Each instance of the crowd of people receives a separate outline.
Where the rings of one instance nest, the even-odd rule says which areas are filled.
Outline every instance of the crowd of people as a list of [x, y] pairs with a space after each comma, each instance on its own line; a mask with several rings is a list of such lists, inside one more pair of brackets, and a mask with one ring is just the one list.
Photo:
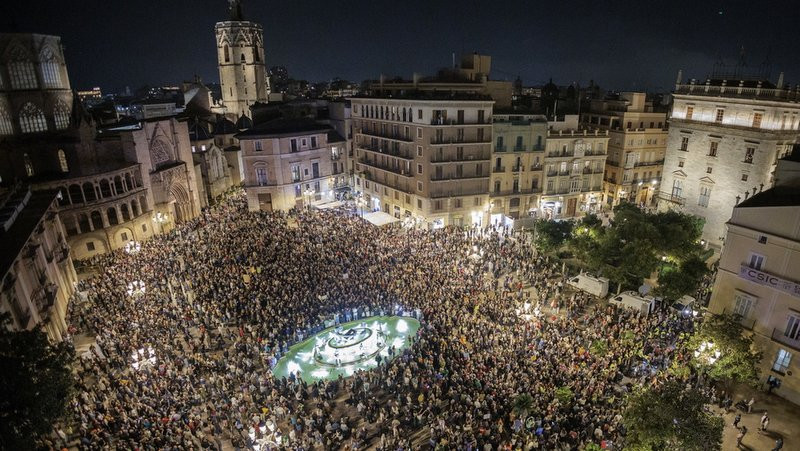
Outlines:
[[[84, 281], [70, 311], [71, 334], [94, 337], [95, 342], [76, 364], [78, 393], [71, 405], [73, 421], [62, 428], [85, 449], [221, 449], [226, 442], [239, 449], [431, 449], [497, 450], [512, 449], [581, 449], [591, 442], [613, 450], [625, 441], [621, 413], [629, 379], [644, 384], [654, 381], [676, 357], [675, 342], [693, 323], [664, 309], [645, 317], [567, 290], [559, 266], [536, 254], [527, 240], [506, 230], [449, 228], [433, 230], [376, 227], [345, 211], [248, 212], [243, 194], [234, 194], [196, 219], [141, 245], [137, 253], [118, 252], [96, 259], [97, 275]], [[353, 308], [390, 311], [396, 305], [421, 312], [421, 326], [411, 346], [377, 367], [345, 379], [306, 381], [301, 377], [273, 377], [273, 363], [332, 315]]]

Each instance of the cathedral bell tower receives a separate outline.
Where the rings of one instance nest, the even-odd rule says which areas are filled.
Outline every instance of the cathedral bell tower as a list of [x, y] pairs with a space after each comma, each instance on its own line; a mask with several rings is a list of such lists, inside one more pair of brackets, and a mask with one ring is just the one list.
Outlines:
[[216, 23], [215, 29], [222, 98], [227, 117], [235, 121], [242, 116], [251, 117], [250, 106], [257, 102], [267, 102], [270, 90], [265, 64], [263, 41], [263, 27], [259, 24], [243, 20], [241, 0], [229, 0], [229, 20]]

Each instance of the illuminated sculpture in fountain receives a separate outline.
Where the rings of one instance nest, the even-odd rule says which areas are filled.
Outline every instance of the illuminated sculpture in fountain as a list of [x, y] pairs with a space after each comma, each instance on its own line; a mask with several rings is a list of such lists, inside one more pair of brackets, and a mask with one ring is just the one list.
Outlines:
[[316, 338], [313, 354], [314, 361], [322, 365], [338, 367], [362, 362], [378, 355], [386, 346], [386, 340], [387, 334], [378, 323], [374, 323], [371, 327], [367, 327], [366, 323], [362, 322], [357, 326], [346, 328], [339, 326], [327, 334], [322, 334]]

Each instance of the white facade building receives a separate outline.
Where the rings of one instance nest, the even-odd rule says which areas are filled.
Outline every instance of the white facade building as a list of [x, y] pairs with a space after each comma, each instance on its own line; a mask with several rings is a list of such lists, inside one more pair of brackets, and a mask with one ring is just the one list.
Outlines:
[[772, 185], [772, 176], [777, 160], [788, 153], [800, 139], [800, 90], [781, 87], [782, 75], [777, 87], [766, 81], [709, 80], [703, 83], [676, 84], [663, 173], [664, 179], [659, 196], [659, 209], [674, 208], [705, 218], [703, 238], [713, 246], [719, 246], [725, 233], [724, 225], [737, 201]]

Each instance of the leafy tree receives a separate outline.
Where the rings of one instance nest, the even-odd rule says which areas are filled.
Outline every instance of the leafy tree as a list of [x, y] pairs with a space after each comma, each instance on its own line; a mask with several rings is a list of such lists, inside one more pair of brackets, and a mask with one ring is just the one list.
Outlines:
[[724, 424], [723, 419], [715, 415], [705, 412], [704, 406], [708, 401], [701, 391], [694, 388], [688, 388], [678, 380], [667, 380], [663, 385], [655, 387], [638, 387], [627, 399], [627, 404], [622, 418], [627, 430], [626, 449], [649, 450], [673, 450], [700, 451], [720, 449]]
[[563, 386], [565, 387], [560, 387], [555, 390], [555, 396], [562, 405], [566, 405], [570, 403], [574, 397], [573, 391], [569, 387]]
[[530, 411], [534, 404], [533, 398], [529, 393], [524, 393], [517, 396], [514, 400], [512, 404], [512, 408], [513, 412], [517, 415], [524, 421], [527, 417]]
[[71, 365], [74, 355], [74, 349], [67, 343], [50, 344], [45, 333], [39, 328], [27, 331], [10, 331], [5, 323], [10, 320], [8, 314], [3, 314], [0, 318], [0, 359], [3, 363], [0, 367], [0, 449], [35, 449], [37, 439], [50, 432], [52, 424], [64, 416], [73, 388], [74, 380], [71, 373]]
[[758, 387], [760, 376], [759, 364], [763, 353], [755, 348], [752, 336], [744, 334], [743, 328], [736, 315], [716, 315], [704, 320], [698, 331], [687, 342], [688, 352], [699, 350], [703, 343], [711, 343], [711, 352], [719, 351], [719, 356], [711, 363], [706, 355], [700, 355], [692, 362], [710, 378], [728, 384], [732, 382], [749, 384], [754, 387]]
[[565, 242], [572, 232], [573, 225], [573, 221], [558, 221], [539, 219], [534, 226], [534, 244], [539, 251], [543, 253], [551, 253], [559, 249]]
[[658, 276], [658, 285], [654, 291], [658, 295], [666, 298], [675, 300], [683, 296], [694, 292], [697, 288], [702, 280], [710, 271], [704, 261], [697, 255], [691, 255], [687, 259], [680, 263], [678, 267], [673, 267], [665, 270]]

